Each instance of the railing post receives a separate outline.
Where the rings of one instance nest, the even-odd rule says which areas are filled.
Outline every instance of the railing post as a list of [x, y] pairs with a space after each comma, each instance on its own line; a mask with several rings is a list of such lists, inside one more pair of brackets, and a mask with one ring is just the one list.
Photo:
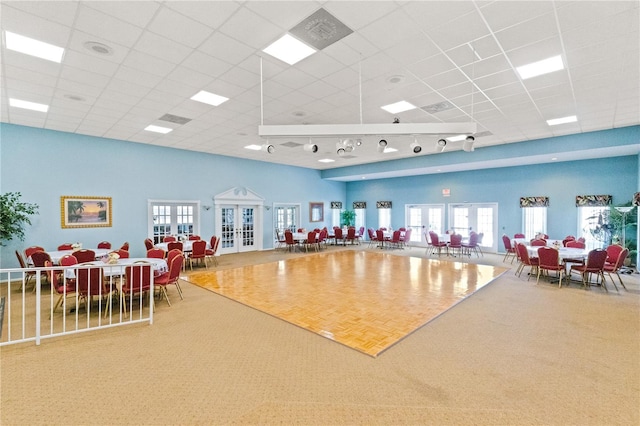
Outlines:
[[41, 311], [40, 313], [41, 305], [41, 275], [39, 271], [35, 276], [36, 280], [36, 298], [35, 303], [36, 301], [35, 312], [36, 317], [35, 320], [35, 339], [36, 345], [40, 345], [41, 337]]

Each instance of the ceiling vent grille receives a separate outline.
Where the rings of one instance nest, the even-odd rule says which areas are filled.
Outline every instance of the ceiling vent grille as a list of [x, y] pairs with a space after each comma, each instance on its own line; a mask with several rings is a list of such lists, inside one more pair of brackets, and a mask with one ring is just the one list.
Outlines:
[[169, 122], [177, 124], [183, 125], [191, 121], [192, 119], [170, 114], [166, 114], [159, 118], [159, 120], [160, 120]]
[[304, 144], [293, 142], [294, 141], [291, 141], [287, 142], [280, 145], [283, 146], [290, 148], [293, 148], [298, 147], [303, 145]]
[[453, 104], [447, 101], [437, 103], [426, 106], [420, 107], [423, 110], [431, 114], [433, 114], [444, 111], [449, 110], [454, 108]]
[[300, 40], [317, 49], [321, 50], [345, 37], [353, 32], [352, 30], [324, 9], [320, 9], [292, 28], [289, 32]]

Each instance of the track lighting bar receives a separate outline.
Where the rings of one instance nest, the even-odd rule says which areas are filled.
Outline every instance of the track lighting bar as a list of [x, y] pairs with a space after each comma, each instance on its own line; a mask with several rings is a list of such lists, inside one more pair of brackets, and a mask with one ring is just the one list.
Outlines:
[[259, 136], [268, 137], [308, 137], [382, 135], [436, 135], [459, 134], [472, 134], [476, 133], [477, 127], [476, 123], [384, 123], [382, 124], [325, 124], [315, 125], [311, 124], [307, 125], [258, 125], [258, 132]]

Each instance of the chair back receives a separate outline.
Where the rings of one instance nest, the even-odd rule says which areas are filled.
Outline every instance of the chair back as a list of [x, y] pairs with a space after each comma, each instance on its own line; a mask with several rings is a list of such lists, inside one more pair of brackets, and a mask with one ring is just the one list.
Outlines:
[[547, 245], [547, 241], [543, 239], [533, 239], [530, 241], [530, 245], [533, 246], [545, 246]]
[[607, 257], [607, 251], [604, 249], [594, 249], [589, 252], [586, 262], [585, 267], [586, 271], [594, 272], [601, 271], [604, 267]]
[[196, 240], [198, 241], [193, 241], [192, 246], [191, 258], [204, 257], [206, 254], [206, 241], [202, 240]]
[[473, 247], [477, 246], [478, 240], [478, 235], [476, 232], [472, 231], [471, 230], [469, 237], [468, 245], [469, 247]]
[[140, 263], [142, 264], [137, 264], [126, 266], [125, 271], [125, 282], [122, 288], [123, 293], [127, 294], [132, 293], [139, 293], [150, 290], [151, 284], [152, 265], [148, 263]]
[[148, 238], [144, 240], [144, 242], [146, 250], [149, 250], [154, 248], [153, 240], [149, 238]]
[[531, 265], [531, 263], [527, 248], [523, 243], [518, 243], [516, 244], [516, 248], [518, 255], [519, 259], [526, 265]]
[[557, 268], [559, 265], [559, 251], [552, 247], [542, 246], [538, 248], [538, 252], [539, 264], [541, 268], [549, 267], [553, 268]]
[[35, 252], [38, 251], [44, 251], [46, 250], [42, 247], [38, 246], [33, 246], [26, 248], [24, 251], [25, 257], [28, 258]]
[[352, 227], [351, 227], [347, 229], [347, 234], [346, 238], [349, 239], [355, 239], [356, 237], [356, 229]]
[[625, 260], [628, 256], [629, 252], [629, 248], [624, 248], [619, 254], [614, 264], [612, 272], [617, 272], [623, 265]]
[[183, 249], [183, 244], [182, 242], [174, 241], [170, 241], [167, 245], [167, 250], [170, 251], [176, 249], [180, 250], [182, 253]]
[[374, 228], [369, 228], [367, 229], [369, 240], [375, 240], [377, 238], [373, 229]]
[[57, 248], [58, 251], [71, 250], [73, 249], [73, 244], [71, 243], [66, 243], [59, 245]]
[[201, 237], [198, 235], [190, 235], [188, 238], [189, 241], [196, 241], [201, 240]]
[[37, 251], [31, 254], [31, 258], [34, 267], [44, 267], [45, 265], [45, 261], [50, 261], [51, 263], [51, 258], [49, 254], [47, 252], [43, 251]]
[[129, 253], [127, 250], [121, 249], [117, 249], [119, 250], [114, 251], [114, 253], [117, 253], [121, 259], [126, 259], [130, 257]]
[[70, 266], [77, 265], [78, 261], [76, 257], [72, 255], [65, 255], [60, 258], [59, 263], [60, 266]]
[[328, 231], [326, 227], [322, 229], [321, 228], [319, 235], [318, 242], [321, 243], [325, 241], [328, 235]]
[[437, 233], [433, 231], [429, 231], [429, 236], [431, 240], [431, 244], [437, 245], [438, 243], [439, 245], [439, 238]]
[[89, 249], [80, 249], [72, 253], [73, 256], [77, 258], [78, 263], [82, 263], [94, 261], [96, 256], [94, 251]]
[[482, 244], [484, 233], [478, 233], [477, 244], [480, 245]]
[[462, 235], [457, 233], [451, 234], [450, 241], [449, 245], [452, 247], [461, 247], [462, 239]]
[[220, 238], [215, 236], [211, 239], [215, 238], [215, 243], [212, 245], [213, 253], [216, 254], [219, 247], [220, 242]]
[[382, 229], [378, 229], [377, 231], [376, 229], [376, 237], [378, 241], [384, 241], [384, 231]]
[[606, 249], [607, 253], [608, 253], [607, 262], [611, 264], [616, 263], [621, 252], [622, 252], [624, 248], [620, 245], [616, 244], [611, 244], [613, 245], [609, 245]]
[[174, 236], [166, 236], [163, 238], [163, 242], [174, 242], [176, 241], [176, 237]]
[[76, 280], [77, 292], [82, 296], [90, 297], [93, 296], [100, 296], [107, 293], [107, 292], [103, 285], [104, 283], [102, 269], [98, 267], [81, 267], [76, 270]]
[[582, 242], [575, 240], [568, 240], [565, 246], [568, 248], [574, 248], [585, 249], [586, 245], [584, 242]]
[[335, 228], [334, 230], [334, 234], [336, 239], [342, 239], [344, 238], [342, 229], [340, 228]]
[[290, 230], [286, 230], [285, 233], [285, 240], [286, 244], [291, 244], [291, 245], [295, 244], [295, 242], [293, 238], [293, 234]]
[[123, 243], [123, 244], [120, 249], [123, 250], [128, 251], [130, 246], [128, 242], [127, 242]]
[[20, 267], [20, 268], [24, 269], [28, 267], [27, 266], [24, 260], [24, 259], [18, 250], [15, 250], [15, 253], [19, 263]]
[[183, 256], [175, 256], [169, 263], [169, 274], [168, 283], [172, 283], [176, 282], [179, 278], [180, 273], [182, 269], [184, 258]]
[[169, 264], [170, 265], [175, 257], [180, 257], [184, 259], [182, 251], [177, 249], [172, 249], [174, 250], [171, 250], [167, 253], [166, 258], [167, 264]]
[[313, 244], [317, 242], [317, 233], [314, 231], [309, 231], [307, 235], [307, 244]]
[[365, 227], [363, 226], [361, 226], [358, 231], [359, 236], [361, 237], [363, 236], [365, 231]]
[[573, 236], [567, 236], [563, 239], [562, 243], [564, 247], [565, 246], [566, 247], [568, 242], [570, 241], [574, 241], [575, 239], [575, 237]]
[[163, 249], [159, 248], [154, 248], [147, 250], [146, 257], [149, 258], [154, 258], [163, 259], [166, 257], [166, 253]]
[[391, 242], [395, 243], [399, 243], [401, 240], [401, 236], [402, 232], [401, 230], [397, 230], [393, 232]]
[[97, 246], [98, 249], [111, 249], [111, 243], [107, 241], [101, 241]]
[[511, 239], [505, 234], [503, 234], [502, 238], [504, 247], [506, 251], [512, 251], [513, 247], [512, 249]]
[[406, 243], [407, 242], [409, 242], [411, 238], [412, 228], [408, 228], [410, 229], [407, 229], [402, 237], [402, 241]]
[[521, 233], [516, 233], [515, 235], [514, 233], [514, 238], [522, 239], [525, 238], [525, 234]]

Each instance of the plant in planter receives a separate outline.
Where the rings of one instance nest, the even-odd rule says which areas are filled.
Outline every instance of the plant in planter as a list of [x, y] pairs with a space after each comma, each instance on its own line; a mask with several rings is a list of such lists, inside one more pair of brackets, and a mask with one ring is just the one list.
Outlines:
[[347, 226], [347, 227], [356, 225], [355, 224], [355, 215], [356, 215], [354, 210], [345, 210], [341, 212], [341, 222], [342, 226]]
[[[636, 264], [637, 250], [636, 232], [637, 226], [637, 214], [633, 207], [631, 201], [617, 206], [612, 206], [609, 212], [609, 222], [612, 226], [612, 243], [623, 244], [624, 239], [624, 246], [629, 249], [629, 255], [625, 262], [626, 266], [632, 265]], [[633, 209], [626, 212], [617, 210], [617, 207], [630, 207]]]
[[38, 204], [27, 203], [20, 201], [21, 192], [9, 192], [4, 194], [0, 195], [0, 245], [5, 245], [6, 242], [16, 238], [24, 241], [24, 225], [31, 225], [30, 215], [38, 214]]

